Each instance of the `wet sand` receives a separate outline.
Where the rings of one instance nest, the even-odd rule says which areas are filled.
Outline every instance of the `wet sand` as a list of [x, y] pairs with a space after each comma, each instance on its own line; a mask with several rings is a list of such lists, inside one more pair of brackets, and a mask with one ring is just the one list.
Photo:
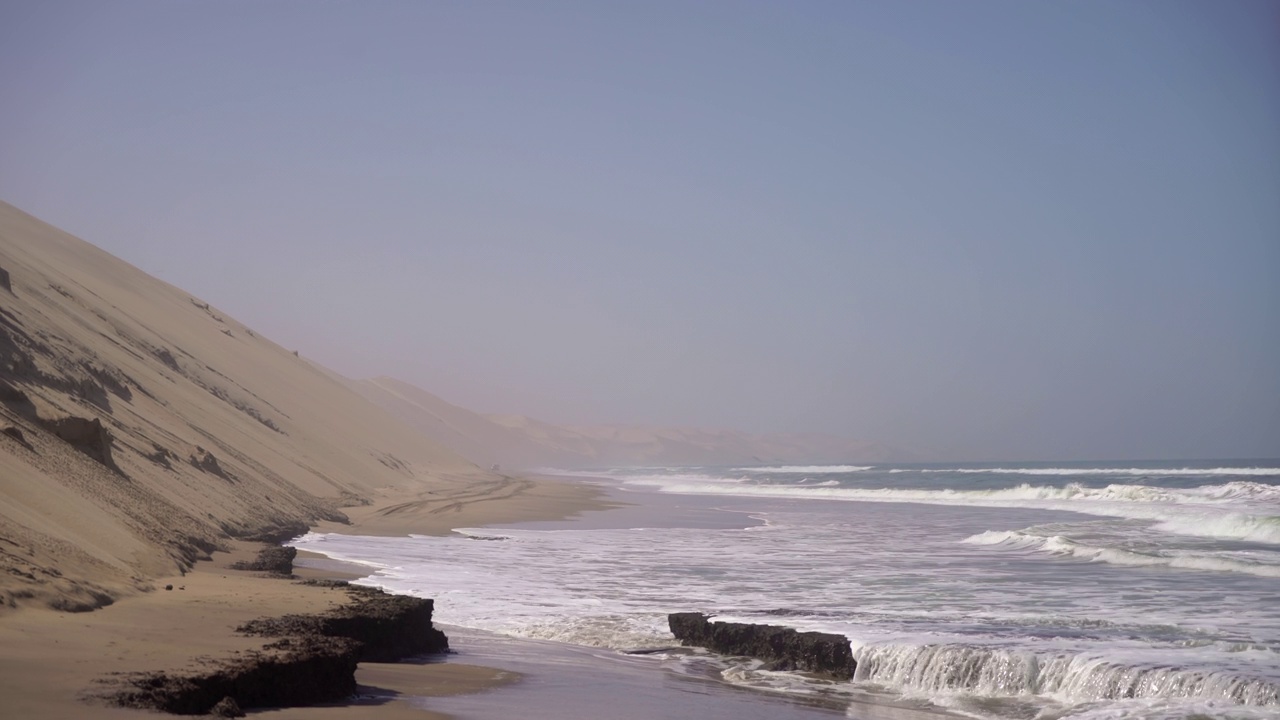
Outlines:
[[780, 717], [798, 720], [826, 720], [845, 716], [842, 705], [735, 688], [716, 679], [695, 677], [670, 671], [657, 658], [547, 641], [519, 640], [466, 629], [446, 628], [451, 638], [457, 637], [460, 661], [518, 671], [523, 676], [517, 684], [464, 697], [434, 699], [425, 705], [447, 713], [458, 720], [492, 720], [514, 716], [527, 720], [561, 720], [565, 718], [607, 718], [611, 720], [649, 720], [659, 718], [698, 718], [702, 720], [773, 720]]

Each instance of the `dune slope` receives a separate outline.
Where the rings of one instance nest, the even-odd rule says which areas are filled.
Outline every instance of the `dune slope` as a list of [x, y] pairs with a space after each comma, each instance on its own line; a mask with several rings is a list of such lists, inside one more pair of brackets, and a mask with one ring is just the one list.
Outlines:
[[494, 479], [478, 467], [399, 421], [336, 380], [207, 303], [9, 205], [0, 202], [0, 506], [0, 608], [37, 603], [64, 609], [89, 609], [148, 587], [148, 579], [184, 569], [231, 537], [269, 539], [291, 535], [320, 520], [344, 522], [346, 508]]
[[519, 415], [482, 415], [452, 404], [427, 391], [395, 378], [381, 377], [360, 381], [342, 380], [351, 388], [427, 436], [486, 466], [493, 463], [520, 468], [571, 468], [628, 465], [703, 465], [834, 462], [877, 462], [910, 459], [913, 453], [881, 443], [819, 434], [755, 434], [732, 430], [607, 425], [603, 426], [562, 426]]

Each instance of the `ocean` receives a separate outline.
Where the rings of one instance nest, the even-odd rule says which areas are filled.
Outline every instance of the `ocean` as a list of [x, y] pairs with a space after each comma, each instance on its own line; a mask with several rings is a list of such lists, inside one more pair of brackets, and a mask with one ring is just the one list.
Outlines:
[[[362, 583], [435, 599], [438, 622], [497, 634], [618, 651], [659, 650], [644, 656], [656, 671], [711, 679], [757, 692], [816, 700], [850, 717], [875, 716], [874, 707], [935, 711], [990, 720], [1280, 718], [1280, 460], [1237, 462], [1016, 463], [603, 469], [574, 475], [605, 486], [628, 507], [585, 514], [574, 521], [460, 529], [455, 536], [393, 538], [309, 533], [293, 545], [370, 568]], [[674, 648], [665, 617], [676, 611], [704, 611], [722, 620], [774, 624], [846, 635], [859, 665], [852, 682], [835, 682], [761, 668], [760, 662]]]

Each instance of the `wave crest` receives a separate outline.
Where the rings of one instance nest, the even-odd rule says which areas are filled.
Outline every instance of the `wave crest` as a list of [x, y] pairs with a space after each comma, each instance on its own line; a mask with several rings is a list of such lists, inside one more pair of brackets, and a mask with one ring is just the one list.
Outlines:
[[1015, 549], [1043, 552], [1060, 556], [1067, 556], [1089, 561], [1128, 566], [1159, 566], [1195, 570], [1237, 572], [1263, 577], [1280, 577], [1280, 565], [1227, 556], [1220, 553], [1172, 550], [1157, 554], [1119, 548], [1093, 546], [1058, 535], [1047, 536], [1017, 531], [988, 531], [963, 539], [964, 543], [980, 545], [999, 545]]
[[1167, 698], [1220, 700], [1242, 705], [1269, 706], [1280, 705], [1280, 687], [1261, 679], [1238, 676], [1222, 672], [1203, 672], [1167, 666], [1153, 667], [1131, 666], [1088, 655], [1047, 655], [978, 646], [881, 644], [859, 647], [854, 654], [858, 664], [854, 680], [873, 682], [902, 690], [934, 694], [952, 692], [1000, 697], [1028, 695], [1047, 696], [1071, 704], [1100, 700]]
[[746, 472], [758, 474], [827, 474], [860, 472], [874, 469], [874, 466], [839, 465], [824, 466], [820, 465], [790, 465], [788, 466], [754, 467], [735, 468], [735, 472]]
[[1206, 468], [1017, 468], [991, 467], [989, 468], [924, 468], [920, 469], [902, 468], [888, 470], [892, 473], [1000, 474], [1042, 476], [1122, 476], [1145, 477], [1194, 476], [1280, 476], [1280, 467], [1228, 467]]
[[1011, 488], [976, 490], [836, 487], [826, 483], [819, 485], [777, 484], [754, 484], [741, 481], [710, 481], [688, 476], [635, 476], [626, 479], [631, 484], [653, 486], [670, 493], [750, 496], [864, 502], [892, 502], [995, 507], [1020, 507], [1081, 512], [1098, 515], [1155, 521], [1157, 529], [1176, 534], [1280, 544], [1280, 514], [1271, 514], [1280, 511], [1280, 488], [1257, 483], [1241, 482], [1187, 489], [1163, 488], [1143, 485], [1113, 484], [1098, 489], [1073, 482], [1063, 486], [1021, 484]]

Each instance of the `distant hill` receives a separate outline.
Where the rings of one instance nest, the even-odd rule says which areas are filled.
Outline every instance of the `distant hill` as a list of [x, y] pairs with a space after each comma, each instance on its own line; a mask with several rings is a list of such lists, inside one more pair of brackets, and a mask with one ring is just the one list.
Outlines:
[[230, 537], [267, 538], [293, 535], [320, 519], [343, 520], [343, 507], [367, 504], [381, 493], [429, 488], [493, 477], [442, 444], [431, 441], [313, 366], [207, 303], [9, 205], [0, 202], [0, 608], [33, 601], [69, 609], [88, 609], [144, 587], [147, 578], [175, 572]]
[[561, 426], [518, 415], [483, 415], [461, 408], [404, 381], [381, 377], [370, 380], [348, 382], [357, 392], [421, 432], [478, 463], [517, 468], [575, 468], [604, 466], [878, 462], [912, 459], [909, 452], [872, 441], [862, 441], [821, 434], [752, 434], [736, 431], [614, 425], [602, 426]]

